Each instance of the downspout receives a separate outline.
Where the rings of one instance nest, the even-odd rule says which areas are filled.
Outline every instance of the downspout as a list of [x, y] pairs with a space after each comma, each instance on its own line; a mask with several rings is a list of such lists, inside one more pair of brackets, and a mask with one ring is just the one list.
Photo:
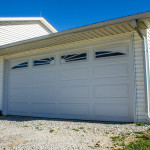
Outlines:
[[150, 115], [149, 104], [150, 106], [149, 102], [150, 104], [149, 99], [150, 101], [149, 96], [149, 61], [148, 50], [146, 38], [141, 31], [138, 26], [136, 20], [132, 20], [132, 25], [138, 34], [141, 38], [142, 40], [143, 53], [143, 57], [144, 73], [144, 82], [145, 98], [145, 103], [146, 101], [145, 105], [146, 115], [148, 121], [150, 122]]

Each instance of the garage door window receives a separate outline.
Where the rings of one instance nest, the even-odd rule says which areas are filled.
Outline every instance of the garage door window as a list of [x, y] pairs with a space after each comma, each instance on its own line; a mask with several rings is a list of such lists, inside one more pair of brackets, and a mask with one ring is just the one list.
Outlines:
[[76, 61], [86, 60], [87, 58], [87, 54], [85, 53], [80, 53], [76, 54], [70, 54], [61, 56], [61, 63], [66, 63]]
[[95, 54], [95, 58], [109, 57], [116, 56], [121, 56], [126, 55], [126, 54], [122, 52], [108, 51], [96, 51]]
[[11, 69], [16, 69], [23, 68], [27, 68], [28, 66], [28, 62], [22, 62], [24, 63], [20, 63], [12, 67]]
[[39, 66], [51, 64], [54, 64], [54, 57], [51, 57], [49, 58], [37, 59], [33, 61], [33, 66]]

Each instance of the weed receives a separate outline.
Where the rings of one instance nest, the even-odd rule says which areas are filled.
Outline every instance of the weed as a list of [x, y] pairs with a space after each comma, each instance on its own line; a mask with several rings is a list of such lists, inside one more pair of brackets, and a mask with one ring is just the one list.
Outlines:
[[144, 140], [150, 140], [150, 135], [144, 134], [145, 135], [137, 136], [136, 137], [136, 138], [140, 138]]
[[150, 131], [150, 127], [149, 129], [146, 131]]
[[127, 138], [126, 134], [122, 134], [124, 133], [120, 134], [120, 136], [117, 136], [111, 137], [112, 141], [114, 144], [114, 146], [120, 146], [124, 147], [125, 145], [125, 143], [124, 143], [126, 136]]
[[138, 134], [144, 134], [146, 132], [140, 131], [136, 131], [133, 133]]
[[113, 140], [111, 141], [115, 142], [119, 140], [120, 138], [120, 136], [115, 136], [110, 138]]
[[78, 129], [84, 129], [86, 127], [81, 127]]
[[54, 132], [53, 128], [52, 130], [51, 128], [49, 132], [51, 133]]
[[139, 139], [138, 140], [131, 142], [127, 145], [126, 144], [122, 150], [150, 150], [150, 130], [148, 130], [147, 133], [145, 133], [142, 135], [135, 137]]
[[37, 127], [35, 127], [35, 129], [39, 130], [43, 130], [41, 128]]
[[109, 134], [109, 132], [105, 132], [105, 134]]
[[132, 142], [128, 145], [123, 148], [123, 150], [149, 150], [150, 148], [150, 139], [149, 141], [141, 140], [137, 140], [139, 141]]
[[145, 123], [141, 122], [136, 123], [137, 126], [145, 126]]
[[24, 125], [23, 127], [30, 127], [28, 125]]
[[78, 129], [72, 128], [74, 129], [71, 130], [78, 131], [80, 130]]
[[130, 135], [132, 133], [125, 133], [126, 135]]

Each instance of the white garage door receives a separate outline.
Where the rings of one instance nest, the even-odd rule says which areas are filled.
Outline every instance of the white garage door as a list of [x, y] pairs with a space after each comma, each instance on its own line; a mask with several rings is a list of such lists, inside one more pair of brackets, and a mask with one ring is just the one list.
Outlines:
[[134, 116], [133, 114], [134, 110], [132, 93], [133, 89], [132, 84], [131, 57], [128, 44], [124, 44], [120, 45], [116, 45], [111, 47], [107, 47], [91, 50], [65, 53], [61, 53], [54, 55], [48, 54], [45, 56], [35, 57], [19, 60], [11, 60], [9, 63], [8, 91], [7, 108], [7, 114], [12, 115], [33, 116], [55, 118], [83, 119], [90, 120], [119, 121], [133, 121]]

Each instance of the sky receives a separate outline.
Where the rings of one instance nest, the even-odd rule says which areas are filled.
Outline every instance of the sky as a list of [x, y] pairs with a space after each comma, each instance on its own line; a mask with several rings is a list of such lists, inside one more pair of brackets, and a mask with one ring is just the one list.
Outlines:
[[61, 31], [86, 25], [99, 22], [108, 20], [116, 18], [143, 12], [150, 11], [150, 0], [0, 0], [0, 17], [38, 17], [42, 16], [43, 17], [49, 22], [59, 31]]

